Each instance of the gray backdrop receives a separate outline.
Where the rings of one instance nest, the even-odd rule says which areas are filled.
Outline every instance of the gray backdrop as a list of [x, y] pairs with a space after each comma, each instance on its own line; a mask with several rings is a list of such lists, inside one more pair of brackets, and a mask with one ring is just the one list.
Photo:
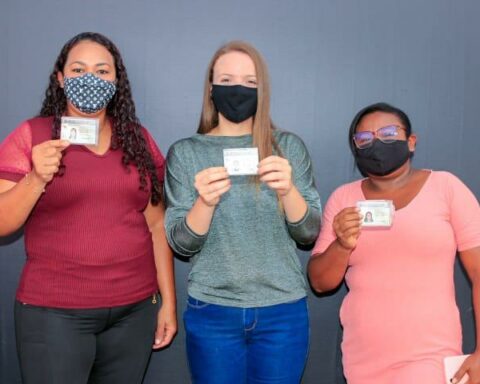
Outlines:
[[[269, 66], [272, 84], [272, 116], [277, 125], [300, 135], [306, 142], [314, 161], [317, 184], [324, 203], [334, 187], [358, 177], [354, 170], [346, 139], [349, 122], [357, 110], [370, 103], [382, 100], [394, 103], [407, 111], [419, 136], [415, 162], [418, 167], [450, 170], [459, 176], [479, 197], [480, 189], [478, 143], [480, 139], [478, 110], [480, 78], [477, 73], [480, 66], [479, 22], [480, 2], [473, 0], [255, 0], [164, 1], [146, 0], [131, 1], [107, 0], [52, 0], [46, 1], [0, 0], [0, 139], [4, 138], [20, 121], [38, 113], [51, 68], [62, 45], [75, 34], [89, 30], [105, 33], [119, 46], [127, 66], [139, 115], [165, 153], [173, 142], [194, 132], [199, 118], [202, 86], [207, 63], [219, 45], [231, 39], [242, 39], [253, 43], [263, 54]], [[322, 297], [310, 297], [312, 335], [309, 360], [303, 383], [343, 383], [338, 344], [341, 334], [338, 319], [338, 308], [345, 291], [344, 287], [336, 293]], [[23, 238], [15, 236], [0, 241], [0, 383], [20, 383], [14, 343], [12, 308], [16, 286], [24, 259]], [[177, 260], [176, 268], [180, 331], [170, 349], [154, 354], [145, 383], [188, 383], [181, 318], [186, 296], [186, 276], [190, 265]], [[462, 313], [465, 352], [470, 352], [475, 345], [469, 285], [461, 269], [456, 266], [457, 298]], [[305, 264], [308, 253], [298, 253]]]

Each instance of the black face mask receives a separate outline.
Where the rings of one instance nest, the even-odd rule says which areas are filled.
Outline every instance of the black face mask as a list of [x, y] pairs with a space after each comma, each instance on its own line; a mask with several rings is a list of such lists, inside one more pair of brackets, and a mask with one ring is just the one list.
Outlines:
[[405, 140], [398, 140], [391, 143], [384, 143], [378, 139], [374, 141], [370, 147], [363, 149], [356, 148], [356, 153], [355, 158], [357, 166], [363, 175], [370, 174], [378, 176], [382, 176], [387, 175], [395, 171], [405, 164], [407, 160], [411, 157], [411, 153], [408, 147], [408, 142]]
[[239, 123], [247, 119], [256, 113], [257, 105], [257, 88], [251, 88], [240, 85], [227, 86], [219, 85], [212, 85], [212, 90], [211, 95], [216, 108], [225, 118], [234, 123]]

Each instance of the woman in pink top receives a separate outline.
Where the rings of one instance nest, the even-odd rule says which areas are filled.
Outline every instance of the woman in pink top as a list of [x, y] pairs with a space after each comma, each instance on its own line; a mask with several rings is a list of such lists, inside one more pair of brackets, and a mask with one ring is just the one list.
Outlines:
[[[40, 115], [21, 123], [0, 146], [0, 236], [7, 235], [24, 226], [26, 259], [16, 296], [15, 317], [17, 348], [23, 384], [137, 384], [141, 383], [152, 350], [167, 346], [177, 331], [172, 253], [167, 244], [163, 225], [164, 209], [161, 195], [164, 172], [164, 159], [150, 134], [138, 122], [124, 63], [116, 46], [103, 35], [88, 32], [77, 35], [64, 45], [54, 65]], [[98, 139], [96, 144], [78, 141], [85, 135], [86, 126], [80, 126], [75, 137], [70, 137], [71, 142], [60, 140], [62, 128], [61, 118], [66, 117], [98, 124]], [[162, 297], [161, 307], [157, 294], [159, 290]]]
[[[411, 131], [410, 121], [404, 112], [387, 104], [379, 103], [365, 108], [358, 113], [352, 123], [349, 135], [350, 146], [359, 169], [366, 178], [340, 187], [332, 194], [325, 208], [323, 226], [307, 269], [313, 288], [320, 293], [337, 287], [345, 277], [349, 290], [340, 310], [340, 316], [344, 331], [342, 346], [344, 371], [349, 384], [402, 384], [413, 383], [444, 384], [443, 361], [444, 356], [461, 354], [462, 335], [459, 312], [456, 305], [453, 273], [455, 256], [457, 251], [473, 285], [473, 296], [477, 328], [480, 332], [480, 207], [475, 197], [459, 179], [447, 172], [414, 169], [411, 164], [411, 158], [415, 149], [416, 137]], [[392, 227], [362, 227], [363, 218], [355, 204], [363, 200], [392, 200], [395, 207]], [[477, 331], [477, 349], [465, 362], [451, 382], [456, 383], [466, 372], [470, 375], [470, 383], [480, 383], [480, 333]]]

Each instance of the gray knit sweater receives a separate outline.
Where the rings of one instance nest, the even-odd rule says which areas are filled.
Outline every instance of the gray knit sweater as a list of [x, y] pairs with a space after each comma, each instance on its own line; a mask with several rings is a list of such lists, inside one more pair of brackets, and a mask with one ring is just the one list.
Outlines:
[[311, 244], [319, 234], [321, 215], [320, 198], [314, 183], [311, 160], [303, 142], [296, 135], [283, 131], [275, 130], [274, 136], [282, 152], [292, 166], [294, 183], [308, 204], [307, 214], [297, 223], [289, 223], [280, 207], [276, 192], [263, 183], [256, 185], [249, 176], [231, 176], [232, 187], [221, 199], [215, 210], [209, 231], [206, 235], [199, 236], [187, 226], [185, 218], [198, 196], [194, 187], [194, 177], [200, 171], [208, 167], [223, 166], [223, 149], [252, 147], [252, 136], [214, 136], [197, 134], [192, 137], [176, 142], [168, 151], [165, 189], [167, 209], [165, 223], [168, 240], [174, 251], [181, 255], [193, 258], [193, 265], [189, 277], [189, 294], [195, 298], [210, 303], [238, 307], [255, 307], [273, 305], [299, 299], [306, 295], [306, 286], [301, 266], [296, 253], [296, 243]]

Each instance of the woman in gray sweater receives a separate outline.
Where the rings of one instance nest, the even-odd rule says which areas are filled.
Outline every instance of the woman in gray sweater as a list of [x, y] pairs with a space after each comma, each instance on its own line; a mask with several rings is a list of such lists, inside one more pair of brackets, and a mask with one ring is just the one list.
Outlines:
[[293, 134], [275, 129], [270, 117], [269, 84], [266, 65], [256, 49], [243, 42], [233, 41], [220, 48], [213, 57], [208, 68], [204, 91], [202, 115], [197, 135], [176, 142], [170, 149], [167, 157], [166, 194], [166, 227], [169, 243], [178, 254], [193, 258], [193, 266], [189, 278], [189, 300], [184, 316], [189, 364], [193, 383], [300, 383], [307, 355], [309, 331], [305, 283], [295, 244], [309, 244], [315, 241], [320, 227], [320, 199], [314, 183], [311, 160], [303, 142]]

